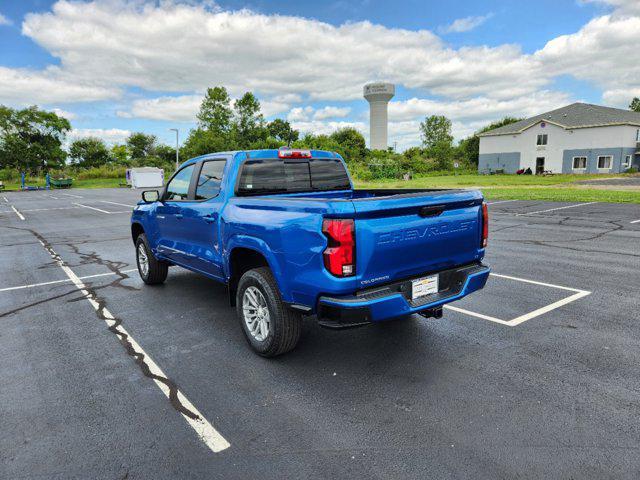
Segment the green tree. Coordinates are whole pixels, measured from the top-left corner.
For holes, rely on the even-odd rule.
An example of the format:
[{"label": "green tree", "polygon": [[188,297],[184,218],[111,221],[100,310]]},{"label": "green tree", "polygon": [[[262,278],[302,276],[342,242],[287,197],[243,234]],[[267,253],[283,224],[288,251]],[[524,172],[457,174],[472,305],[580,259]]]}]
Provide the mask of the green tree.
[{"label": "green tree", "polygon": [[268,133],[264,123],[264,118],[260,110],[260,103],[256,97],[250,92],[246,92],[242,97],[234,102],[233,129],[235,133],[237,145],[241,148],[248,148],[258,146],[256,143],[266,140]]},{"label": "green tree", "polygon": [[440,115],[433,115],[425,118],[425,119],[420,125],[420,129],[423,146],[430,149],[438,144],[446,144],[451,145],[453,138],[451,134],[451,122],[447,117]]},{"label": "green tree", "polygon": [[637,112],[640,112],[640,98],[636,97],[634,97],[629,106],[630,110]]},{"label": "green tree", "polygon": [[156,147],[155,152],[156,156],[157,156],[161,159],[163,163],[173,165],[175,165],[176,156],[176,152],[175,148],[164,144],[161,144]]},{"label": "green tree", "polygon": [[482,128],[471,136],[461,140],[458,146],[458,153],[463,161],[477,165],[479,156],[479,145],[480,141],[479,134],[517,122],[522,120],[522,118],[518,118],[507,116],[500,120],[491,123]]},{"label": "green tree", "polygon": [[229,132],[231,127],[232,111],[230,105],[230,98],[225,87],[221,86],[217,86],[213,88],[208,88],[197,115],[199,129],[200,128],[211,131],[217,134],[224,134]]},{"label": "green tree", "polygon": [[345,152],[342,152],[339,144],[328,135],[323,134],[317,135],[308,133],[300,140],[296,141],[293,145],[294,148],[305,148],[321,150],[336,151],[342,155]]},{"label": "green tree", "polygon": [[236,147],[231,135],[222,135],[206,129],[197,128],[190,131],[188,136],[180,150],[180,157],[185,160],[201,155],[214,152],[234,150]]},{"label": "green tree", "polygon": [[134,132],[127,138],[126,143],[131,159],[135,160],[144,159],[151,156],[155,156],[155,153],[157,145],[157,138],[153,135],[146,134],[141,132]]},{"label": "green tree", "polygon": [[281,142],[286,143],[295,142],[299,137],[299,132],[291,127],[290,122],[277,118],[267,124],[267,128],[270,136]]},{"label": "green tree", "polygon": [[87,168],[98,167],[106,164],[111,161],[110,153],[103,140],[99,138],[91,137],[79,139],[72,142],[69,149],[69,156],[72,162],[83,168]]},{"label": "green tree", "polygon": [[129,152],[127,146],[119,144],[114,144],[111,149],[111,156],[114,161],[119,164],[124,165],[130,165]]},{"label": "green tree", "polygon": [[367,151],[365,138],[357,129],[350,127],[346,127],[337,130],[330,135],[330,138],[338,144],[340,152],[347,162],[364,161]]},{"label": "green tree", "polygon": [[71,126],[68,120],[51,112],[44,111],[35,106],[19,110],[0,105],[0,168],[13,168],[31,173],[36,173],[45,169],[60,168],[65,165],[66,153],[62,148],[62,144]]},{"label": "green tree", "polygon": [[450,141],[443,140],[437,143],[428,149],[427,152],[430,158],[434,161],[436,170],[449,170],[454,166],[452,165],[454,157],[454,149]]}]

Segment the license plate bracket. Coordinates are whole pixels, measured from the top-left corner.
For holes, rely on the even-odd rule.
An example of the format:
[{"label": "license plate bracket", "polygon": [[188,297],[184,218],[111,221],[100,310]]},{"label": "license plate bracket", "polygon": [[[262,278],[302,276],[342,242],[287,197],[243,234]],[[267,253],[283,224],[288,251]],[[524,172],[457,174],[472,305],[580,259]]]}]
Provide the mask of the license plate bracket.
[{"label": "license plate bracket", "polygon": [[417,279],[411,281],[411,295],[412,301],[428,295],[438,292],[439,288],[439,275],[433,275]]}]

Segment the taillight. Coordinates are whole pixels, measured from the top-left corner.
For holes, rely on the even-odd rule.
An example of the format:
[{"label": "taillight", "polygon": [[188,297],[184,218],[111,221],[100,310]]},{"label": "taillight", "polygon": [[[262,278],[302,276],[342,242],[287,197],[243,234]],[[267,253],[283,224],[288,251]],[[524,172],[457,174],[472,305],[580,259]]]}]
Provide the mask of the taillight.
[{"label": "taillight", "polygon": [[355,228],[353,219],[325,219],[322,226],[322,230],[328,239],[328,245],[323,254],[324,262],[325,266],[330,273],[339,277],[346,277],[355,275]]},{"label": "taillight", "polygon": [[488,235],[489,231],[488,226],[488,220],[489,222],[487,204],[483,202],[482,207],[482,240],[481,244],[483,248],[487,247],[488,241]]}]

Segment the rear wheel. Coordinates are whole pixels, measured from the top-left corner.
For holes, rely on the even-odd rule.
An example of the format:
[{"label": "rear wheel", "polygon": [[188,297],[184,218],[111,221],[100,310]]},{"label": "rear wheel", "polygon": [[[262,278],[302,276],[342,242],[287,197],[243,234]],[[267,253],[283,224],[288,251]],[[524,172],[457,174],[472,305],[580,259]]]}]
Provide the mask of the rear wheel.
[{"label": "rear wheel", "polygon": [[247,341],[256,353],[266,357],[274,357],[292,350],[296,345],[300,337],[302,320],[301,314],[290,309],[283,303],[275,280],[269,269],[264,267],[246,271],[239,281],[236,297],[236,307],[238,317]]},{"label": "rear wheel", "polygon": [[155,258],[146,238],[145,234],[140,234],[136,240],[136,257],[137,265],[140,276],[145,283],[150,285],[161,284],[166,280],[168,273],[168,264]]}]

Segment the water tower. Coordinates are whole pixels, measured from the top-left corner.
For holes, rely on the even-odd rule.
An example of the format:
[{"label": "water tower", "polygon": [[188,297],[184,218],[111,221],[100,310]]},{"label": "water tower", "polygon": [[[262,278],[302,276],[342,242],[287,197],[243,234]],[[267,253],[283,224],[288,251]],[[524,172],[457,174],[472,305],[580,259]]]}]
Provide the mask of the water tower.
[{"label": "water tower", "polygon": [[370,103],[370,149],[386,150],[388,146],[388,115],[387,110],[388,102],[392,99],[395,94],[395,87],[392,83],[377,82],[364,85],[364,98]]}]

